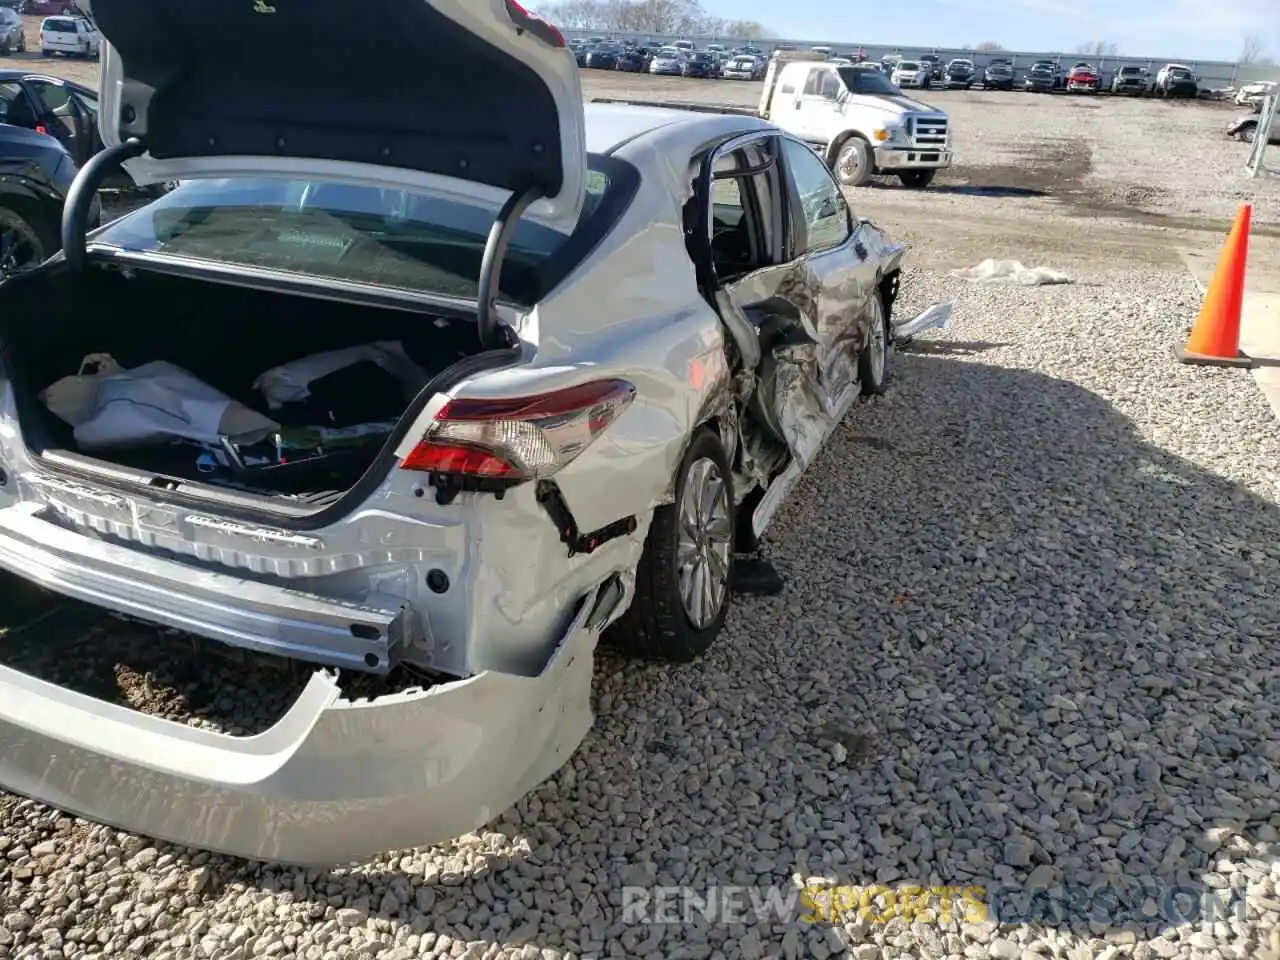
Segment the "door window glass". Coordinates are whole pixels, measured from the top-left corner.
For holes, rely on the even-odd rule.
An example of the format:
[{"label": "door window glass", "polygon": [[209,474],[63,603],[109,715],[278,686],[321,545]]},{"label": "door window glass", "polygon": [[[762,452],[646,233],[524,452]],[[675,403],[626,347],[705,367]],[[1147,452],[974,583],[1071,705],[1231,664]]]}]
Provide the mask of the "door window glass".
[{"label": "door window glass", "polygon": [[850,218],[848,205],[841,190],[824,163],[810,148],[796,141],[784,139],[783,144],[789,175],[793,182],[800,201],[805,235],[797,245],[796,254],[819,251],[842,244],[850,235]]},{"label": "door window glass", "polygon": [[29,84],[31,89],[46,112],[58,116],[73,116],[72,109],[70,103],[70,94],[66,87],[44,81],[30,80]]}]

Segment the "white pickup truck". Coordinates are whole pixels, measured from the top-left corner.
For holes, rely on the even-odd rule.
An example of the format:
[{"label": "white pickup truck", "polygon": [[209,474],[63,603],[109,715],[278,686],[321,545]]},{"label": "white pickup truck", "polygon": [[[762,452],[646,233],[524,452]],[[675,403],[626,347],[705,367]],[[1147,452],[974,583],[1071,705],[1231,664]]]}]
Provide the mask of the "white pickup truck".
[{"label": "white pickup truck", "polygon": [[833,64],[812,52],[788,51],[776,53],[768,64],[759,110],[761,116],[818,149],[841,183],[851,186],[863,185],[874,175],[895,175],[906,187],[925,188],[931,183],[937,170],[951,166],[950,127],[946,113],[905,95],[884,73],[868,67]]}]

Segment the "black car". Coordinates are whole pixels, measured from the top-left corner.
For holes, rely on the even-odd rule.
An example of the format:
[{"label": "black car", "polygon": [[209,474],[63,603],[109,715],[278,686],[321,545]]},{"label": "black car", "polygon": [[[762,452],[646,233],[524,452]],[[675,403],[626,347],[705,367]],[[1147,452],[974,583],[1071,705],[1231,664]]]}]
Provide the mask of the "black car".
[{"label": "black car", "polygon": [[[98,128],[98,96],[96,90],[56,77],[15,70],[0,70],[0,123],[28,129],[53,138],[63,146],[77,166],[82,166],[104,146]],[[109,189],[133,189],[137,186],[124,171],[113,171],[103,185]],[[152,193],[164,192],[166,186],[158,185],[147,190]]]},{"label": "black car", "polygon": [[[67,150],[55,138],[20,126],[0,125],[0,280],[41,263],[60,248],[60,229],[64,200],[79,168]],[[101,220],[101,204],[95,197],[90,214],[90,226],[96,226]]]},{"label": "black car", "polygon": [[720,70],[720,63],[715,54],[704,51],[699,51],[690,55],[685,61],[682,72],[684,77],[699,78],[714,78],[719,76]]},{"label": "black car", "polygon": [[1003,62],[993,62],[985,68],[983,75],[983,88],[991,90],[1012,90],[1014,86],[1014,72],[1011,66]]},{"label": "black car", "polygon": [[945,83],[947,87],[953,89],[969,89],[974,85],[976,72],[972,62],[964,59],[954,59],[946,67]]},{"label": "black car", "polygon": [[645,48],[634,47],[623,51],[618,57],[616,61],[615,69],[624,72],[647,72],[651,57],[649,50]]},{"label": "black car", "polygon": [[1180,97],[1198,97],[1198,81],[1189,69],[1184,67],[1165,67],[1157,81],[1157,93],[1164,98]]},{"label": "black car", "polygon": [[1025,90],[1033,92],[1050,93],[1058,87],[1058,78],[1056,69],[1053,65],[1035,64],[1025,73],[1023,85]]},{"label": "black car", "polygon": [[600,45],[590,49],[587,53],[584,66],[589,69],[605,69],[612,70],[616,68],[621,52],[620,47],[609,45]]},{"label": "black car", "polygon": [[944,78],[945,69],[940,57],[932,54],[923,54],[916,59],[931,72],[929,78],[931,82],[942,82]]}]

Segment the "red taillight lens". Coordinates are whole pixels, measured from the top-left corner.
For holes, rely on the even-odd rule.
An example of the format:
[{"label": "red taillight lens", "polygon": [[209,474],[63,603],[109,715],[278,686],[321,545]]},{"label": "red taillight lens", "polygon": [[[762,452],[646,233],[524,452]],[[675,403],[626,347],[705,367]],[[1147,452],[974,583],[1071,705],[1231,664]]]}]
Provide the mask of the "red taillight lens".
[{"label": "red taillight lens", "polygon": [[517,0],[505,0],[508,11],[513,21],[523,28],[530,29],[537,35],[554,46],[562,48],[566,46],[566,41],[560,30],[538,15],[529,11]]},{"label": "red taillight lens", "polygon": [[46,126],[42,124],[38,124],[35,128],[35,130],[38,134],[47,135],[48,131]]},{"label": "red taillight lens", "polygon": [[462,476],[519,481],[549,477],[572,461],[621,415],[635,397],[634,385],[622,380],[604,380],[533,396],[504,399],[452,399],[437,413],[423,438],[401,464],[403,469]]}]

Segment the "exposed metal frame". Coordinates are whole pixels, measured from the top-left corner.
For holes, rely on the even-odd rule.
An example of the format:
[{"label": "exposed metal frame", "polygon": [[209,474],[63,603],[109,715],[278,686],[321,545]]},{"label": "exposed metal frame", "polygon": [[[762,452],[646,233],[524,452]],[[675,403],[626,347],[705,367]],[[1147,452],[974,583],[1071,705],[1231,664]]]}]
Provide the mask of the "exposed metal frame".
[{"label": "exposed metal frame", "polygon": [[1270,171],[1263,162],[1280,106],[1280,92],[1274,92],[1264,97],[1256,128],[1255,137],[1247,167],[1250,176],[1256,178]]}]

